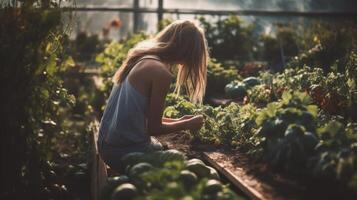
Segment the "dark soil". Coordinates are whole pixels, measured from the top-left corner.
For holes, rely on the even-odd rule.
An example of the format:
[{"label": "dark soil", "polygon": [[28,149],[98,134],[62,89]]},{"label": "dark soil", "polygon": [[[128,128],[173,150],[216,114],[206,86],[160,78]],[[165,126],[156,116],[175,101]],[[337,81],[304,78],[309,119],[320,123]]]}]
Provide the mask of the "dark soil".
[{"label": "dark soil", "polygon": [[163,144],[165,148],[172,149],[176,149],[185,153],[189,158],[193,157],[198,158],[196,157],[202,158],[202,152],[207,151],[211,151],[215,149],[212,145],[209,145],[203,144],[197,141],[194,141],[192,137],[188,133],[184,132],[178,132],[178,133],[156,136],[157,139]]}]

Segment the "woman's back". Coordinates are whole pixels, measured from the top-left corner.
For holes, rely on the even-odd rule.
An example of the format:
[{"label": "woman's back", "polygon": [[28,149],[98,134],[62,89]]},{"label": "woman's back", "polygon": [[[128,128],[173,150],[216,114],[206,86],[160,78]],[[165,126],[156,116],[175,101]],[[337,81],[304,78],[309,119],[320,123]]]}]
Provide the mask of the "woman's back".
[{"label": "woman's back", "polygon": [[[147,132],[147,124],[146,114],[148,110],[149,100],[147,96],[145,96],[132,85],[129,80],[129,76],[128,75],[120,85],[116,84],[114,85],[102,118],[99,133],[100,140],[103,139],[107,143],[113,146],[123,147],[124,146],[128,146],[132,144],[144,144],[150,142],[150,137]],[[157,57],[153,56],[144,56],[136,62],[135,66],[141,61],[145,59],[150,59],[161,60]],[[132,70],[136,69],[134,66]]]}]

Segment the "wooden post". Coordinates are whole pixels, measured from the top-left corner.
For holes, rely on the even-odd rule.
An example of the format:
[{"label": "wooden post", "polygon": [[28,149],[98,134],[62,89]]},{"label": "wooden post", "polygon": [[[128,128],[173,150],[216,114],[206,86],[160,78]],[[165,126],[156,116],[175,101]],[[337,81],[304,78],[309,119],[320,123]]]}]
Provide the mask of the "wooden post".
[{"label": "wooden post", "polygon": [[286,64],[285,61],[285,57],[283,45],[281,40],[282,39],[278,37],[279,46],[280,50],[281,59],[282,63],[282,68],[284,69]]},{"label": "wooden post", "polygon": [[133,19],[134,17],[133,24],[134,22],[133,26],[133,29],[134,33],[138,31],[139,25],[139,0],[134,0],[134,4],[133,5],[134,10],[133,12],[134,14]]},{"label": "wooden post", "polygon": [[163,0],[158,0],[158,12],[157,10],[158,16],[158,22],[160,22],[163,18]]},{"label": "wooden post", "polygon": [[164,28],[162,22],[161,24],[163,17],[163,0],[158,0],[157,17],[158,15],[158,27],[157,25],[158,31],[159,31],[163,29]]}]

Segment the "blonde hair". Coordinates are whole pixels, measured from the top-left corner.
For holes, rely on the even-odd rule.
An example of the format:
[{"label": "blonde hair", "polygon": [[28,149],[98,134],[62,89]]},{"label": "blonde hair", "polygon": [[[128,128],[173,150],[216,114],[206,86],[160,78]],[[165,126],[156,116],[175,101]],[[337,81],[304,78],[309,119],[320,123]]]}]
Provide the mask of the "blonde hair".
[{"label": "blonde hair", "polygon": [[185,20],[177,20],[166,27],[156,35],[153,39],[144,41],[140,43],[130,50],[127,57],[115,74],[113,78],[113,82],[120,84],[126,77],[135,64],[142,56],[149,55],[154,55],[159,57],[164,62],[170,64],[179,64],[176,84],[175,93],[180,94],[182,86],[193,103],[202,103],[203,97],[205,93],[207,74],[207,65],[209,58],[207,43],[204,32],[195,21]]}]

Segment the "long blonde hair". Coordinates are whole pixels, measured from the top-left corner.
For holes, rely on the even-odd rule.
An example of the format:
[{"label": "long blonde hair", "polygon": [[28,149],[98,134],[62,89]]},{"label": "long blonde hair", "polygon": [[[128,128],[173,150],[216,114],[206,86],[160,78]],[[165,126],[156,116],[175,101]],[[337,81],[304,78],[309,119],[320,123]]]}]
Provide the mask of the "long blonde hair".
[{"label": "long blonde hair", "polygon": [[170,64],[179,64],[175,91],[179,95],[182,87],[184,88],[192,102],[197,103],[202,103],[203,97],[205,92],[207,75],[207,65],[209,58],[207,43],[204,32],[195,21],[185,20],[177,20],[166,27],[156,35],[153,39],[144,41],[140,43],[130,50],[127,57],[122,64],[113,77],[113,81],[119,84],[123,81],[139,59],[143,56],[148,55],[154,55],[159,57],[164,62]]}]

